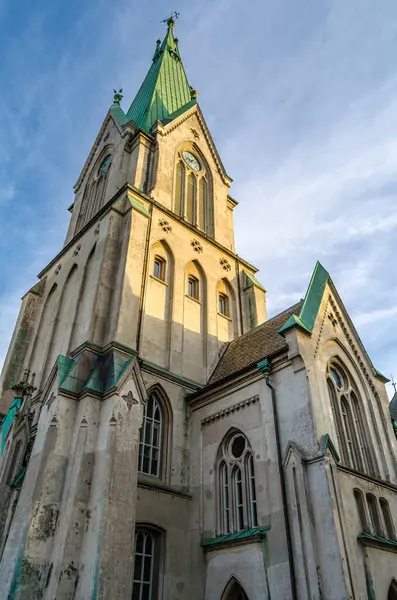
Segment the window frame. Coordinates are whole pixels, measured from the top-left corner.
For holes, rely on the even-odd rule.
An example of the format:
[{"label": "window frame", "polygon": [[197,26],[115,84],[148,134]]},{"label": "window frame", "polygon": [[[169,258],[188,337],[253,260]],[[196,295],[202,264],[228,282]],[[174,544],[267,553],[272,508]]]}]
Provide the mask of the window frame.
[{"label": "window frame", "polygon": [[[335,356],[328,363],[326,381],[331,408],[334,418],[334,424],[340,453],[343,464],[356,471],[376,476],[376,459],[370,449],[371,444],[369,431],[365,424],[362,414],[363,409],[363,403],[354,381],[349,372]],[[342,382],[338,386],[335,378],[332,374],[334,370]]]},{"label": "window frame", "polygon": [[199,302],[200,300],[200,283],[198,278],[193,275],[189,274],[187,280],[187,296],[190,298]]},{"label": "window frame", "polygon": [[[142,586],[144,583],[149,583],[150,587],[150,591],[149,596],[150,600],[156,600],[161,597],[161,592],[163,577],[164,538],[164,533],[155,527],[145,523],[138,523],[135,528],[134,549],[134,559],[132,579],[133,583],[132,588],[132,600],[142,600],[142,587],[139,588],[138,595],[133,595],[136,593],[134,589],[135,584]],[[141,575],[138,580],[136,571],[137,543],[138,535],[143,535],[146,550],[146,541],[149,537],[152,542],[152,550],[150,570],[150,581],[146,582],[141,578],[144,574],[144,561],[142,561]]]},{"label": "window frame", "polygon": [[370,526],[372,534],[377,537],[384,538],[384,533],[378,505],[377,499],[375,495],[371,493],[366,493],[366,498],[370,520]]},{"label": "window frame", "polygon": [[[229,301],[229,296],[223,292],[218,292],[218,313],[223,316],[229,318],[230,318]],[[223,309],[222,306],[222,302],[223,304]]]},{"label": "window frame", "polygon": [[[138,459],[138,473],[143,475],[157,478],[161,478],[163,467],[164,437],[164,413],[161,402],[159,402],[157,394],[150,393],[144,408],[142,419],[142,423],[140,431]],[[153,456],[153,450],[157,451],[157,464],[156,473],[152,472]],[[158,433],[158,441],[157,445],[153,445],[155,426],[159,422]],[[150,402],[153,402],[152,415],[148,417],[147,412]],[[149,462],[149,470],[143,470],[145,458],[147,458]],[[145,437],[147,430],[149,430],[150,442],[145,442]],[[159,420],[155,421],[155,414],[158,409],[159,415]],[[150,456],[145,457],[145,449],[148,448]]]},{"label": "window frame", "polygon": [[383,523],[383,528],[385,534],[389,540],[396,541],[396,537],[394,524],[390,507],[389,502],[384,498],[380,496],[379,501]]},{"label": "window frame", "polygon": [[[217,523],[217,529],[220,535],[241,531],[258,526],[257,507],[257,492],[255,478],[254,454],[247,438],[241,431],[234,430],[226,436],[220,445],[218,452],[216,485],[218,498],[217,503],[218,516]],[[244,439],[245,445],[241,455],[237,457],[233,456],[231,448],[234,440],[240,436]]]},{"label": "window frame", "polygon": [[[199,151],[194,147],[184,147],[180,148],[177,154],[175,164],[173,203],[174,211],[180,217],[185,220],[198,229],[210,235],[214,235],[209,231],[211,219],[210,217],[212,196],[210,183],[211,175],[209,169]],[[197,171],[190,166],[183,157],[183,152],[189,152],[196,156],[201,168]]]},{"label": "window frame", "polygon": [[[156,280],[161,281],[165,283],[166,281],[166,259],[159,255],[155,255],[153,261],[153,271],[152,275]],[[156,274],[156,265],[158,265],[158,274]]]}]

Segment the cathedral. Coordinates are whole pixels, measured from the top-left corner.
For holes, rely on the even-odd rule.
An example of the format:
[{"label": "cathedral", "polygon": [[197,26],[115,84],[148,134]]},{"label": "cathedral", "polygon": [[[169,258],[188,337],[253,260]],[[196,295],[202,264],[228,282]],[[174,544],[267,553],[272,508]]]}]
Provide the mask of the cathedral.
[{"label": "cathedral", "polygon": [[238,201],[229,194],[232,180],[226,171],[198,103],[196,91],[188,84],[171,16],[163,42],[158,39],[148,73],[127,112],[121,107],[122,91],[117,91],[76,183],[64,247],[38,275],[38,282],[24,295],[0,381],[0,600],[397,600],[397,443],[390,416],[385,377],[372,364],[326,268],[316,263],[304,300],[267,319],[265,289],[257,277],[257,269],[235,252],[233,214]]}]

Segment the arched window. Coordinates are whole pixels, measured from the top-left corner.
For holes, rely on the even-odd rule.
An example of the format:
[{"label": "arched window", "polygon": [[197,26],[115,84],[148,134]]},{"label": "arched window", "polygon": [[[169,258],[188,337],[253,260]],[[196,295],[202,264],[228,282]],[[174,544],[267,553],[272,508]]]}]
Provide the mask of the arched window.
[{"label": "arched window", "polygon": [[376,536],[383,537],[383,530],[381,522],[378,508],[378,504],[375,496],[371,494],[367,494],[366,497],[370,516],[371,524],[371,533]]},{"label": "arched window", "polygon": [[229,300],[227,295],[223,293],[219,293],[218,298],[218,309],[220,314],[224,316],[229,316]]},{"label": "arched window", "polygon": [[188,279],[188,286],[187,295],[191,298],[198,300],[199,300],[199,282],[197,278],[193,276],[189,276]]},{"label": "arched window", "polygon": [[166,262],[163,258],[159,256],[155,256],[154,260],[153,269],[153,276],[157,279],[162,280],[160,281],[165,281],[166,277]]},{"label": "arched window", "polygon": [[333,361],[328,365],[327,382],[329,395],[342,462],[347,466],[355,470],[375,474],[374,459],[371,455],[363,413],[363,406],[358,394],[357,389],[351,376],[338,362]]},{"label": "arched window", "polygon": [[142,426],[140,432],[139,456],[138,467],[139,472],[154,476],[159,478],[160,472],[161,452],[163,441],[163,411],[157,399],[157,395],[153,393],[149,395],[144,411]]},{"label": "arched window", "polygon": [[110,153],[101,159],[98,166],[93,170],[84,190],[84,194],[79,217],[76,229],[76,233],[99,211],[102,206],[106,190],[110,168],[112,158]]},{"label": "arched window", "polygon": [[367,518],[365,504],[362,492],[356,488],[354,491],[354,495],[361,525],[363,531],[369,534],[370,530]]},{"label": "arched window", "polygon": [[218,505],[219,513],[218,528],[221,534],[226,534],[232,531],[239,531],[257,526],[256,493],[253,455],[247,439],[242,433],[235,431],[225,439],[221,445],[219,453],[218,482],[219,501]]},{"label": "arched window", "polygon": [[211,229],[212,217],[212,204],[210,196],[210,174],[203,160],[196,155],[194,150],[183,149],[178,153],[175,171],[174,198],[174,211],[180,216],[199,229],[213,236]]},{"label": "arched window", "polygon": [[136,529],[135,539],[134,567],[132,600],[154,600],[158,599],[159,589],[160,555],[161,551],[160,542],[160,535],[155,531],[148,528],[138,526]]},{"label": "arched window", "polygon": [[384,524],[385,531],[388,539],[395,540],[395,532],[389,504],[384,498],[380,498],[379,501],[382,513]]}]

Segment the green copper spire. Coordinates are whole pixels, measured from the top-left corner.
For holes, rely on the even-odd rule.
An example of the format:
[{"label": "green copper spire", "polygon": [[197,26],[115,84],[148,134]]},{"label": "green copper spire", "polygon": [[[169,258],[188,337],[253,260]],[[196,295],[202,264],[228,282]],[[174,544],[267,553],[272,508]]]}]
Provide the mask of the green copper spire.
[{"label": "green copper spire", "polygon": [[166,20],[168,27],[167,33],[162,44],[158,40],[150,69],[146,76],[144,81],[130,107],[127,114],[128,121],[133,121],[139,128],[149,132],[156,121],[176,117],[195,104],[197,94],[189,85],[183,66],[178,47],[178,40],[173,36],[174,18],[170,17]]}]

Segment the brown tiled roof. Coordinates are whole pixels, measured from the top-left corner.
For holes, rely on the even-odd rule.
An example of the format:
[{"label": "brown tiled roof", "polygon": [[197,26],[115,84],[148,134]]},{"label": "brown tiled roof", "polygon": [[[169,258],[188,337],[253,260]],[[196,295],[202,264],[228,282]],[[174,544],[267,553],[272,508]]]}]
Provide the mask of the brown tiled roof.
[{"label": "brown tiled roof", "polygon": [[240,337],[229,343],[219,361],[208,382],[209,385],[221,380],[254,364],[265,357],[270,356],[287,347],[284,337],[277,332],[292,314],[299,315],[303,304],[303,299],[300,302],[279,314]]}]

